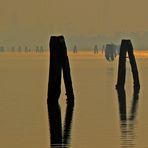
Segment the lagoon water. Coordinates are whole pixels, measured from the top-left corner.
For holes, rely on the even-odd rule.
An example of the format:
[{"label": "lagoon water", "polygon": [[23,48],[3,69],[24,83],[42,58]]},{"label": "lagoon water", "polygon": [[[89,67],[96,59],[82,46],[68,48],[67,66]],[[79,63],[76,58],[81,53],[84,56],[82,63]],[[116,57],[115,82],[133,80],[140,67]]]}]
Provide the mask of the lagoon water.
[{"label": "lagoon water", "polygon": [[[69,130],[68,140],[69,140],[67,147],[76,148],[148,148],[148,119],[147,115],[148,111],[148,90],[147,92],[148,84],[148,58],[137,58],[141,87],[139,95],[136,99],[133,99],[133,90],[132,86],[133,81],[129,62],[127,59],[127,74],[125,87],[127,111],[127,120],[123,122],[120,117],[121,117],[117,93],[115,87],[117,76],[118,58],[112,62],[108,62],[103,56],[94,56],[93,54],[89,56],[80,56],[74,55],[69,57],[70,61],[72,79],[75,96],[75,104],[71,123],[71,127]],[[0,147],[5,148],[50,148],[50,134],[48,122],[47,97],[48,74],[49,68],[49,62],[48,55],[40,54],[15,54],[0,54]],[[64,127],[64,123],[66,111],[66,98],[64,85],[62,81],[62,91],[60,100],[62,123],[62,127]]]}]

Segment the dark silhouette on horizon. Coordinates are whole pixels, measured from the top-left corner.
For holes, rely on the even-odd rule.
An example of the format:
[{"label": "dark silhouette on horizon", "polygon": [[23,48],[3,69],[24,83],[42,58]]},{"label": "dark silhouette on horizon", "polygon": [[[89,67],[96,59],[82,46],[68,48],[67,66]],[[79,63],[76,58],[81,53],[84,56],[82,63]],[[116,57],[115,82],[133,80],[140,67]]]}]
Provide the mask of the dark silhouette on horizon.
[{"label": "dark silhouette on horizon", "polygon": [[67,104],[65,119],[63,128],[62,130],[62,125],[61,110],[59,104],[54,104],[56,105],[51,105],[48,109],[49,120],[50,130],[49,128],[50,134],[51,147],[55,147],[68,148],[70,144],[71,128],[72,125],[73,111],[74,106],[69,104]]},{"label": "dark silhouette on horizon", "polygon": [[139,76],[136,62],[135,57],[133,52],[133,48],[132,44],[130,40],[124,40],[126,39],[122,40],[120,48],[119,60],[118,69],[118,76],[117,81],[116,88],[123,88],[125,83],[126,71],[126,53],[128,53],[128,56],[130,63],[133,76],[134,84],[134,89],[135,89],[139,90],[140,88]]},{"label": "dark silhouette on horizon", "polygon": [[131,148],[135,146],[134,141],[135,137],[136,139],[135,127],[136,123],[135,122],[137,113],[138,105],[139,95],[139,91],[138,89],[134,89],[132,103],[129,115],[127,113],[126,100],[126,96],[125,89],[123,88],[117,88],[118,97],[119,109],[120,122],[121,138],[122,144],[121,142],[121,147],[129,147]]},{"label": "dark silhouette on horizon", "polygon": [[78,52],[76,44],[75,46],[74,44],[73,53],[77,53]]},{"label": "dark silhouette on horizon", "polygon": [[35,52],[38,53],[43,53],[45,51],[42,45],[40,46],[36,46]]},{"label": "dark silhouette on horizon", "polygon": [[94,54],[98,54],[98,46],[96,44],[94,47]]},{"label": "dark silhouette on horizon", "polygon": [[116,56],[116,48],[114,44],[107,44],[105,50],[105,56],[108,61],[114,61],[114,60]]}]

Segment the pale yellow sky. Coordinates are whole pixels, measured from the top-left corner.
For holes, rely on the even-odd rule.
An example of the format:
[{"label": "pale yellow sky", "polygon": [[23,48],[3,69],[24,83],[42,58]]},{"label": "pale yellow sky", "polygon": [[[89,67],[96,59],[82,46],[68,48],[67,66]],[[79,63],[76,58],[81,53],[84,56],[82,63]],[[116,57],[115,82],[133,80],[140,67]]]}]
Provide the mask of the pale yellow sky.
[{"label": "pale yellow sky", "polygon": [[5,43],[14,44],[30,44],[34,45],[38,43],[43,44],[48,41],[48,37],[52,34],[66,34],[67,36],[76,35],[81,35],[85,36],[92,35],[106,35],[111,34],[117,32],[143,32],[148,31],[148,9],[147,11],[148,1],[146,0],[35,0],[1,0],[0,5],[0,44]]},{"label": "pale yellow sky", "polygon": [[148,14],[147,9],[148,1],[146,0],[92,0],[74,0],[76,1],[70,0],[66,0],[57,1],[53,0],[51,3],[49,12],[50,16],[52,19],[52,24],[55,24],[55,29],[53,26],[53,31],[57,31],[61,29],[61,30],[65,31],[67,30],[72,32],[87,33],[91,34],[94,33],[106,33],[111,32],[109,33],[120,31],[144,31],[148,30]]}]

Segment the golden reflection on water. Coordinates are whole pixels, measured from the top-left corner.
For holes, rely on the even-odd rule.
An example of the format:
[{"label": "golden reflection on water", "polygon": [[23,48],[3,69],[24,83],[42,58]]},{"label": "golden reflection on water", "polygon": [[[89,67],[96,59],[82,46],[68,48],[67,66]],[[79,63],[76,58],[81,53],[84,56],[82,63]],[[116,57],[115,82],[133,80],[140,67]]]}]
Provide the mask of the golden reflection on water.
[{"label": "golden reflection on water", "polygon": [[[147,109],[148,103],[147,99],[148,93],[147,88],[148,76],[147,78],[148,70],[148,58],[138,58],[137,61],[139,71],[141,86],[140,95],[140,99],[136,96],[132,98],[132,79],[130,68],[127,66],[126,97],[126,108],[130,109],[128,113],[126,110],[126,121],[122,120],[120,116],[120,109],[115,88],[117,72],[117,59],[111,63],[106,61],[104,57],[95,56],[87,59],[87,57],[83,58],[75,58],[76,55],[72,55],[70,58],[71,73],[76,101],[74,110],[74,114],[71,126],[71,132],[69,133],[70,139],[68,146],[72,148],[94,148],[98,147],[105,148],[135,147],[136,148],[147,147],[148,143],[147,139],[148,135],[148,130]],[[49,60],[47,55],[27,56],[28,55],[13,55],[7,56],[7,54],[0,54],[0,130],[0,146],[3,148],[49,148],[51,141],[49,135],[47,100],[47,90],[49,66]],[[62,93],[60,98],[61,112],[61,116],[64,117],[65,110],[65,88],[62,86]],[[131,107],[128,107],[131,100],[132,99],[132,103]]]}]

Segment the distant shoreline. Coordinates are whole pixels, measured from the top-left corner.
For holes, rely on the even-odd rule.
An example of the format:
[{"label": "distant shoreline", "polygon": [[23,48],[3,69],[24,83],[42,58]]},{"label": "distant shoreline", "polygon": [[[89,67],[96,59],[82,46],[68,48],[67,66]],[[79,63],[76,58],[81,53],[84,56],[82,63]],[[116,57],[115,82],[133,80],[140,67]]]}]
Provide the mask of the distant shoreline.
[{"label": "distant shoreline", "polygon": [[[78,51],[78,53],[73,53],[72,51],[68,51],[68,54],[69,58],[74,59],[91,59],[104,58],[104,53],[101,52],[101,50],[98,54],[94,54],[93,51]],[[36,56],[39,57],[46,57],[46,56],[48,57],[50,53],[47,51],[39,53],[38,51],[38,53],[33,51],[29,52],[1,52],[0,55],[1,56],[19,57],[33,57],[31,56],[36,57]],[[135,57],[140,58],[148,58],[148,50],[134,50]]]}]

